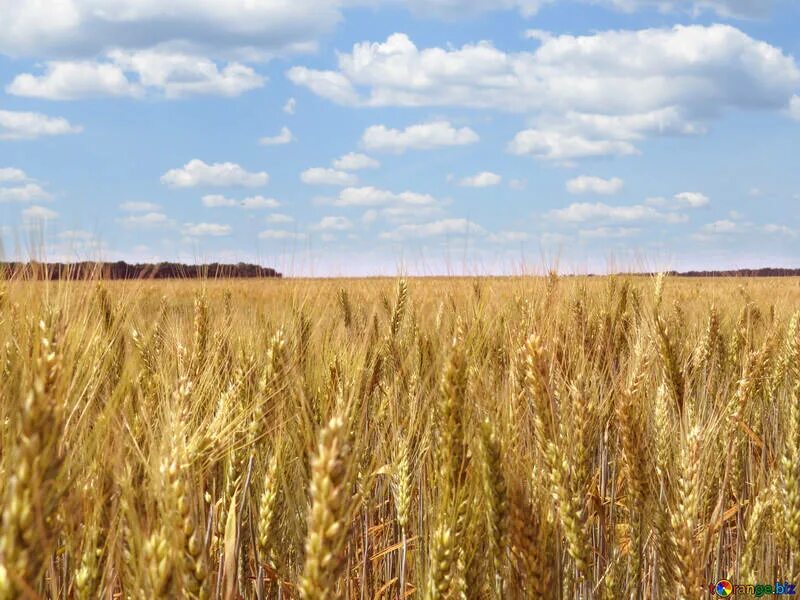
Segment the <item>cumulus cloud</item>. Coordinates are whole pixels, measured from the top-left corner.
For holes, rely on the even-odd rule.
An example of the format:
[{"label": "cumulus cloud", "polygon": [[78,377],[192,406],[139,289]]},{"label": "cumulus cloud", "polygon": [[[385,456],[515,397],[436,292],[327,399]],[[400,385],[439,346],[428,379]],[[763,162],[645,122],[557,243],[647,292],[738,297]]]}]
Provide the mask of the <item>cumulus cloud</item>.
[{"label": "cumulus cloud", "polygon": [[796,120],[800,120],[800,95],[794,95],[790,101],[789,108],[791,116]]},{"label": "cumulus cloud", "polygon": [[658,197],[650,197],[645,200],[645,204],[652,207],[665,208],[663,209],[674,210],[682,208],[699,208],[707,205],[711,202],[709,197],[699,192],[681,192],[674,195],[670,198]]},{"label": "cumulus cloud", "polygon": [[479,136],[469,127],[455,128],[447,121],[433,121],[431,122],[412,125],[403,130],[391,129],[383,125],[377,125],[367,128],[363,134],[361,140],[362,145],[369,150],[384,152],[402,153],[410,149],[421,150],[428,150],[442,147],[467,145],[479,141]]},{"label": "cumulus cloud", "polygon": [[120,219],[120,223],[127,228],[142,228],[146,229],[163,227],[171,225],[172,221],[164,213],[153,210],[144,213],[131,215]]},{"label": "cumulus cloud", "polygon": [[457,235],[472,234],[481,235],[486,232],[481,226],[473,222],[463,218],[449,218],[426,223],[418,224],[405,224],[391,231],[380,233],[379,238],[387,240],[402,240],[408,238],[415,238],[448,235]]},{"label": "cumulus cloud", "polygon": [[160,45],[180,46],[223,54],[237,54],[262,58],[278,52],[312,50],[320,36],[331,30],[341,17],[339,1],[321,0],[259,0],[173,0],[168,3],[150,0],[63,0],[59,2],[19,2],[10,0],[2,3],[3,18],[0,22],[0,53],[18,56],[96,55],[113,48],[139,49]]},{"label": "cumulus cloud", "polygon": [[239,205],[239,201],[220,194],[210,194],[202,197],[201,201],[204,206],[212,208],[223,207],[233,207]]},{"label": "cumulus cloud", "polygon": [[604,226],[590,229],[582,229],[578,231],[579,237],[586,239],[616,239],[632,237],[638,234],[641,230],[637,228],[617,227],[611,227]]},{"label": "cumulus cloud", "polygon": [[[605,31],[583,36],[551,35],[541,37],[539,47],[533,51],[506,54],[486,41],[451,49],[437,48],[419,49],[406,34],[395,33],[382,43],[355,43],[351,53],[340,53],[337,72],[357,95],[357,103],[379,106],[466,106],[522,111],[552,107],[558,104],[580,114],[596,114],[596,106],[606,104],[605,117],[639,115],[640,126],[657,127],[657,116],[669,119],[680,113],[656,113],[652,111],[720,101],[724,104],[746,107],[754,103],[774,107],[785,105],[800,77],[793,59],[774,46],[754,39],[730,25],[690,26],[632,31]],[[289,70],[291,80],[296,72]]]},{"label": "cumulus cloud", "polygon": [[581,175],[566,182],[566,188],[569,193],[574,194],[587,194],[612,195],[621,191],[624,186],[623,180],[617,177],[606,179],[600,177]]},{"label": "cumulus cloud", "polygon": [[202,197],[201,201],[204,206],[212,208],[223,207],[237,207],[245,209],[255,209],[276,208],[280,206],[280,202],[274,198],[270,198],[258,195],[244,198],[240,200],[227,197],[220,194],[209,194]]},{"label": "cumulus cloud", "polygon": [[284,214],[280,213],[272,213],[265,218],[265,222],[269,224],[289,223],[294,221],[294,218],[289,215]]},{"label": "cumulus cloud", "polygon": [[51,195],[39,185],[35,183],[28,183],[24,185],[14,187],[0,188],[0,203],[7,202],[27,202],[48,200],[53,199]]},{"label": "cumulus cloud", "polygon": [[710,233],[732,233],[740,231],[741,225],[734,221],[728,219],[724,219],[709,223],[703,226],[702,231]]},{"label": "cumulus cloud", "polygon": [[773,0],[600,0],[600,3],[629,12],[649,7],[653,7],[662,11],[685,12],[695,15],[705,12],[714,13],[719,16],[729,18],[751,18],[767,16],[773,5]]},{"label": "cumulus cloud", "polygon": [[[654,8],[662,12],[687,13],[692,16],[709,13],[728,18],[749,18],[762,17],[768,14],[773,4],[772,0],[578,0],[587,4],[602,5],[608,8],[626,12]],[[526,17],[532,17],[544,6],[558,2],[559,0],[469,0],[460,1],[446,0],[404,0],[411,10],[425,16],[435,16],[449,18],[460,17],[498,10],[516,10]]]},{"label": "cumulus cloud", "polygon": [[351,229],[353,225],[352,223],[348,218],[340,216],[325,216],[318,223],[313,226],[314,230],[327,231],[339,231]]},{"label": "cumulus cloud", "polygon": [[356,43],[351,52],[340,53],[336,71],[317,71],[299,66],[288,71],[288,78],[335,102],[354,105],[427,107],[446,106],[498,109],[534,115],[533,126],[515,136],[509,151],[562,162],[585,157],[634,154],[637,141],[657,135],[696,135],[706,130],[706,124],[727,108],[780,110],[787,107],[800,82],[800,72],[793,58],[774,46],[755,39],[733,26],[717,24],[645,29],[636,31],[605,31],[583,36],[537,34],[537,49],[509,54],[484,41],[455,48],[419,48],[403,33],[392,34],[383,43]]},{"label": "cumulus cloud", "polygon": [[288,127],[285,126],[281,128],[280,133],[274,136],[266,136],[259,139],[259,144],[264,145],[281,145],[290,143],[294,140],[294,136]]},{"label": "cumulus cloud", "polygon": [[358,177],[354,174],[343,171],[328,168],[316,167],[310,168],[302,172],[300,176],[301,181],[309,185],[349,186],[355,185],[358,181]]},{"label": "cumulus cloud", "polygon": [[54,61],[46,63],[46,72],[38,76],[28,73],[17,75],[11,83],[5,87],[6,92],[13,95],[58,100],[69,100],[105,96],[140,96],[143,92],[141,87],[129,81],[123,70],[116,64],[89,61],[73,62]]},{"label": "cumulus cloud", "polygon": [[28,177],[24,171],[17,168],[8,167],[4,168],[0,168],[0,182],[20,182],[27,181]]},{"label": "cumulus cloud", "polygon": [[499,184],[502,180],[501,176],[492,172],[484,171],[471,176],[463,178],[459,181],[459,185],[466,187],[472,187],[481,188],[494,186]]},{"label": "cumulus cloud", "polygon": [[119,208],[124,211],[129,212],[139,212],[158,211],[161,207],[157,203],[138,201],[130,201],[119,204]]},{"label": "cumulus cloud", "polygon": [[45,207],[38,205],[33,205],[22,210],[22,216],[25,221],[44,221],[56,219],[58,217],[58,213]]},{"label": "cumulus cloud", "polygon": [[0,110],[0,140],[11,140],[34,139],[40,137],[78,133],[82,131],[82,127],[73,125],[66,119],[59,117],[51,117],[40,113],[19,111]]},{"label": "cumulus cloud", "polygon": [[218,237],[230,235],[232,229],[230,225],[203,222],[201,223],[186,223],[183,228],[183,234],[192,237]]},{"label": "cumulus cloud", "polygon": [[272,240],[301,240],[306,238],[306,234],[300,232],[296,232],[285,230],[268,229],[260,232],[257,236],[261,239]]},{"label": "cumulus cloud", "polygon": [[278,200],[270,197],[258,196],[245,197],[240,203],[241,208],[248,210],[263,209],[270,209],[279,207],[281,204]]},{"label": "cumulus cloud", "polygon": [[797,231],[785,225],[775,224],[767,224],[762,228],[765,233],[771,234],[775,234],[784,235],[790,237],[797,237],[798,233]]},{"label": "cumulus cloud", "polygon": [[96,235],[91,232],[84,230],[66,230],[58,233],[56,237],[61,240],[78,241],[91,241],[96,239]]},{"label": "cumulus cloud", "polygon": [[166,172],[161,178],[161,183],[174,188],[183,188],[199,186],[211,186],[230,187],[234,186],[249,187],[256,187],[266,185],[269,180],[269,175],[265,172],[249,172],[237,164],[230,162],[208,164],[199,159],[193,159],[181,168],[172,169]]},{"label": "cumulus cloud", "polygon": [[679,203],[694,208],[705,206],[709,204],[710,200],[708,197],[701,193],[697,192],[682,192],[674,195],[674,199]]},{"label": "cumulus cloud", "polygon": [[595,221],[625,222],[632,221],[665,221],[671,223],[683,222],[687,220],[686,216],[681,214],[661,212],[651,206],[642,205],[613,206],[599,202],[597,203],[574,203],[564,208],[551,210],[547,214],[548,218],[558,221],[576,223]]},{"label": "cumulus cloud", "polygon": [[407,191],[397,193],[370,186],[364,187],[348,187],[341,191],[337,198],[332,201],[335,206],[377,206],[390,204],[420,206],[435,204],[437,200],[431,195]]},{"label": "cumulus cloud", "polygon": [[571,135],[555,130],[545,130],[527,129],[517,133],[508,146],[508,151],[516,155],[528,155],[541,159],[569,163],[575,159],[615,155],[630,155],[639,153],[634,145],[625,141],[601,140],[592,139],[579,135]]},{"label": "cumulus cloud", "polygon": [[71,100],[103,96],[142,97],[150,90],[163,94],[166,98],[175,99],[195,95],[207,95],[236,96],[264,85],[264,78],[257,74],[252,68],[236,62],[227,63],[223,68],[211,59],[184,53],[155,49],[130,52],[114,50],[103,60],[85,61],[50,61],[45,64],[44,72],[38,75],[27,73],[19,74],[5,89],[11,95],[42,98],[52,100]]},{"label": "cumulus cloud", "polygon": [[333,161],[333,166],[337,169],[347,171],[351,171],[367,169],[376,169],[380,167],[380,162],[373,158],[362,153],[358,153],[350,152]]},{"label": "cumulus cloud", "polygon": [[[320,37],[330,32],[343,18],[342,9],[354,3],[343,0],[259,0],[174,0],[167,2],[152,0],[61,0],[57,2],[38,2],[7,0],[2,3],[3,18],[0,22],[0,53],[15,56],[50,57],[92,57],[114,48],[133,50],[159,46],[176,47],[218,55],[232,55],[262,60],[278,53],[305,52],[316,49]],[[759,17],[768,14],[773,0],[580,0],[585,3],[600,4],[617,10],[630,11],[647,8],[696,14],[707,12],[723,17]],[[420,16],[453,18],[500,10],[518,10],[523,16],[532,16],[543,6],[560,0],[394,0],[397,5],[406,6]],[[357,4],[388,4],[377,0],[360,0]]]},{"label": "cumulus cloud", "polygon": [[523,242],[529,239],[529,234],[525,232],[515,231],[500,231],[500,232],[489,235],[487,239],[492,242],[497,243],[516,243]]},{"label": "cumulus cloud", "polygon": [[290,115],[294,115],[296,108],[296,100],[294,97],[290,97],[282,107],[283,112]]}]

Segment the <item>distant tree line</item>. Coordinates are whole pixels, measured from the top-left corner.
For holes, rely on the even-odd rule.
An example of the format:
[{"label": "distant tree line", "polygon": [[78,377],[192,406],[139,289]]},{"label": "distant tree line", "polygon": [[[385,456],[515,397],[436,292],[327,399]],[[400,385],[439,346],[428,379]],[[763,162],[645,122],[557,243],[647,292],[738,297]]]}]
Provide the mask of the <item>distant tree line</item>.
[{"label": "distant tree line", "polygon": [[[796,277],[800,276],[800,269],[782,268],[768,268],[725,270],[702,270],[680,271],[673,270],[665,272],[666,275],[680,277]],[[658,274],[657,272],[622,272],[617,275],[648,276],[654,276]]]},{"label": "distant tree line", "polygon": [[672,272],[669,274],[686,277],[789,277],[800,276],[800,269],[780,268],[761,268],[757,269],[719,270],[676,272]]},{"label": "distant tree line", "polygon": [[85,262],[63,263],[27,262],[0,262],[0,278],[51,280],[74,280],[97,279],[123,280],[136,279],[254,278],[274,278],[283,276],[275,269],[247,263],[227,264],[214,263],[194,265],[166,262],[157,263],[129,264],[123,261],[116,262]]}]

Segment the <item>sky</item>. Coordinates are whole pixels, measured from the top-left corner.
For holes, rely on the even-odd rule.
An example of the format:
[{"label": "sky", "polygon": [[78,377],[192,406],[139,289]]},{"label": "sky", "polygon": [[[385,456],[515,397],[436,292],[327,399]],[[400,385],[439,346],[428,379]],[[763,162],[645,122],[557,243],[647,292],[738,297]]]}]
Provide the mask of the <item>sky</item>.
[{"label": "sky", "polygon": [[0,0],[0,235],[5,259],[256,262],[292,275],[497,274],[529,272],[555,267],[567,272],[800,266],[800,35],[800,2],[789,0],[199,0]]}]

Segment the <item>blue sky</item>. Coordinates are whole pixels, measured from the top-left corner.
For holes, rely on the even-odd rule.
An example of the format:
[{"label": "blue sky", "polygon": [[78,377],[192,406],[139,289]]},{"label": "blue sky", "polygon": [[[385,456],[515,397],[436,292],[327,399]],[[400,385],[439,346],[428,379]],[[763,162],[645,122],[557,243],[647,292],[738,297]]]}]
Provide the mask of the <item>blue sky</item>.
[{"label": "blue sky", "polygon": [[26,257],[33,249],[51,259],[253,261],[296,275],[510,273],[557,263],[563,271],[800,266],[800,171],[797,167],[800,127],[800,3],[784,0],[268,0],[177,0],[168,4],[155,0],[0,0],[0,229],[5,257]]}]

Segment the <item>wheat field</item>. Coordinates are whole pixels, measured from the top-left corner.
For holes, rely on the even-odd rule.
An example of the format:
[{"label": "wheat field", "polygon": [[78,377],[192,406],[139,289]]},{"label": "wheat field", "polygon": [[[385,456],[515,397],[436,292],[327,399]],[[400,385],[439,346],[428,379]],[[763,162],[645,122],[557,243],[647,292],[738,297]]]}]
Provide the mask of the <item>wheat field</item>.
[{"label": "wheat field", "polygon": [[709,585],[723,578],[740,583],[796,582],[800,566],[800,283],[797,279],[687,279],[660,276],[564,277],[335,280],[55,282],[0,282],[0,416],[2,420],[0,479],[0,598],[156,599],[375,598],[689,599],[709,597]]}]

